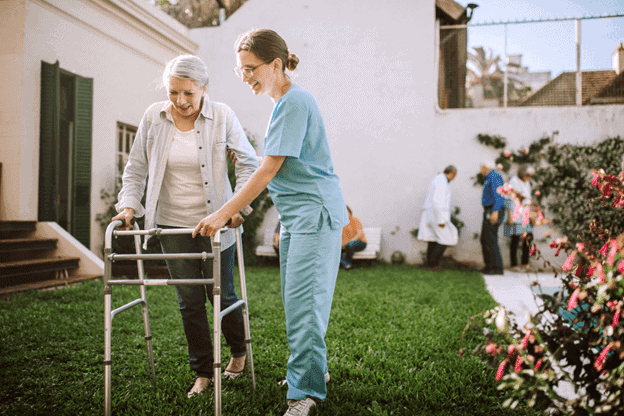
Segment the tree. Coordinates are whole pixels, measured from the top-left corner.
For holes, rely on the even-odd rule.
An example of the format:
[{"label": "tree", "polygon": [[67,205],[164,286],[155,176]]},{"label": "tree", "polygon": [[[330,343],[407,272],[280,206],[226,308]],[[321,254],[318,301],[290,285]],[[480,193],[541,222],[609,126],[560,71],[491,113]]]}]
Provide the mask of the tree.
[{"label": "tree", "polygon": [[220,24],[219,19],[219,13],[221,8],[225,9],[225,16],[227,18],[243,5],[247,0],[156,0],[155,4],[168,14],[186,26],[192,28],[218,26]]}]

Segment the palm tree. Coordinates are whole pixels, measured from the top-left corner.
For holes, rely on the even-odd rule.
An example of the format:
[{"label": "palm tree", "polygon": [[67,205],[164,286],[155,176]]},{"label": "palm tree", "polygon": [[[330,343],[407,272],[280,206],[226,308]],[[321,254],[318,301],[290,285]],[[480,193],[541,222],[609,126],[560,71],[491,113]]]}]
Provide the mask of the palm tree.
[{"label": "palm tree", "polygon": [[171,16],[186,26],[192,28],[214,26],[219,25],[219,12],[220,8],[224,8],[226,12],[226,17],[228,17],[238,9],[246,0],[153,0],[155,4]]},{"label": "palm tree", "polygon": [[486,51],[482,46],[477,47],[473,47],[474,52],[468,52],[467,73],[467,87],[470,88],[477,84],[482,84],[484,92],[484,98],[502,98],[503,94],[503,78],[504,74],[499,65],[501,60],[499,56],[495,56],[491,48]]}]

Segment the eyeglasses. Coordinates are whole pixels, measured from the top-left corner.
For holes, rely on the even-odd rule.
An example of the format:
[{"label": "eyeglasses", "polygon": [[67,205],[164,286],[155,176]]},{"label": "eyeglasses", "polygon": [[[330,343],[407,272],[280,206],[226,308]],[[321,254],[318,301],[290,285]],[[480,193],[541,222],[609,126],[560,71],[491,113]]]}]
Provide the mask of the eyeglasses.
[{"label": "eyeglasses", "polygon": [[273,61],[267,61],[269,62],[264,62],[260,64],[253,67],[249,67],[241,68],[237,67],[233,68],[234,71],[237,76],[242,79],[244,74],[247,78],[251,78],[253,75],[253,71],[262,66],[271,62]]}]

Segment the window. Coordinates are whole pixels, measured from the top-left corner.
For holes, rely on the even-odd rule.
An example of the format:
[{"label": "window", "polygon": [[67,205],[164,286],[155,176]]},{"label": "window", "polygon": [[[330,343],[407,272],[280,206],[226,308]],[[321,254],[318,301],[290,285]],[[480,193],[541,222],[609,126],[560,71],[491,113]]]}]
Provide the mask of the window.
[{"label": "window", "polygon": [[117,125],[117,139],[118,143],[117,152],[117,168],[116,177],[120,179],[122,175],[130,153],[137,131],[137,127],[118,122]]}]

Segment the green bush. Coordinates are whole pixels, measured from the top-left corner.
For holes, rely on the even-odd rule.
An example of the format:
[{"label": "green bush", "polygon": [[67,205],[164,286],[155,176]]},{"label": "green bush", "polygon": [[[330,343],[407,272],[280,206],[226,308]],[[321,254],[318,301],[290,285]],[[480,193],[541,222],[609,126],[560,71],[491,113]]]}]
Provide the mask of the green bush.
[{"label": "green bush", "polygon": [[[624,326],[619,318],[624,305],[624,233],[620,232],[624,219],[622,208],[624,204],[624,173],[618,176],[605,174],[604,170],[595,171],[590,184],[585,184],[585,176],[574,177],[580,168],[568,169],[572,174],[572,179],[554,176],[565,183],[556,188],[560,193],[555,199],[564,197],[563,189],[573,194],[571,187],[592,187],[592,193],[585,190],[585,194],[597,195],[583,200],[585,209],[573,213],[579,222],[583,222],[585,229],[573,228],[580,237],[575,240],[561,238],[552,243],[550,247],[570,253],[562,268],[561,289],[552,295],[542,293],[539,296],[543,302],[538,312],[529,318],[527,324],[522,328],[510,323],[505,309],[500,306],[473,317],[469,321],[462,338],[469,328],[479,327],[486,338],[473,352],[497,368],[495,378],[508,397],[503,406],[513,408],[524,403],[538,411],[551,415],[567,414],[581,416],[599,414],[624,416]],[[565,398],[554,389],[561,386],[564,381],[574,387],[575,397]],[[588,158],[620,143],[610,140],[597,146],[595,153],[584,149]],[[575,162],[551,159],[558,166],[566,166]],[[559,214],[559,225],[568,226],[569,222]],[[535,243],[531,243],[533,254],[539,256]],[[573,156],[566,149],[560,155]],[[566,209],[558,212],[571,212]]]},{"label": "green bush", "polygon": [[[601,193],[590,185],[593,179],[592,169],[598,165],[608,172],[616,172],[621,170],[622,158],[624,154],[624,140],[619,137],[609,138],[594,144],[557,144],[554,139],[558,132],[554,132],[552,137],[544,137],[535,141],[526,147],[515,151],[501,150],[496,160],[499,169],[504,173],[509,173],[512,167],[527,163],[536,167],[536,173],[532,181],[535,194],[532,199],[541,207],[545,215],[552,220],[552,224],[561,234],[577,241],[592,238],[598,243],[597,236],[588,231],[591,222],[596,221],[602,224],[612,224],[611,232],[616,235],[624,231],[624,223],[615,220],[619,214],[617,211],[604,210],[596,206],[588,206],[588,200],[596,197]],[[507,140],[499,136],[478,135],[479,142],[497,149],[504,149]],[[475,185],[483,185],[483,179],[480,173],[475,176]]]}]

